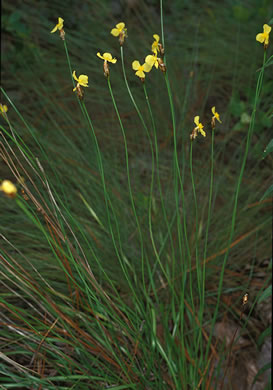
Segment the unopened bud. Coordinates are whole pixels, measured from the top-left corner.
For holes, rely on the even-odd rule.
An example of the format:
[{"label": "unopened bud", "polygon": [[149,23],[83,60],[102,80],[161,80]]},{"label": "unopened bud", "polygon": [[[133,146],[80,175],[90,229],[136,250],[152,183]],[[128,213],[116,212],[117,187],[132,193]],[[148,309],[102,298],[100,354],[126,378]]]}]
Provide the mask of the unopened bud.
[{"label": "unopened bud", "polygon": [[80,100],[83,100],[84,95],[84,91],[83,90],[79,84],[77,84],[76,89],[77,95]]},{"label": "unopened bud", "polygon": [[164,57],[165,51],[163,46],[160,42],[158,45],[159,52],[162,57]]},{"label": "unopened bud", "polygon": [[166,66],[162,59],[160,58],[158,58],[158,64],[161,71],[165,73],[166,71]]},{"label": "unopened bud", "polygon": [[105,60],[103,64],[103,69],[105,77],[106,77],[108,78],[110,73],[109,70],[109,66],[107,61]]},{"label": "unopened bud", "polygon": [[125,28],[119,35],[119,42],[121,46],[122,46],[126,37],[127,37],[127,32]]},{"label": "unopened bud", "polygon": [[60,31],[60,38],[63,40],[65,40],[65,32],[62,28]]}]

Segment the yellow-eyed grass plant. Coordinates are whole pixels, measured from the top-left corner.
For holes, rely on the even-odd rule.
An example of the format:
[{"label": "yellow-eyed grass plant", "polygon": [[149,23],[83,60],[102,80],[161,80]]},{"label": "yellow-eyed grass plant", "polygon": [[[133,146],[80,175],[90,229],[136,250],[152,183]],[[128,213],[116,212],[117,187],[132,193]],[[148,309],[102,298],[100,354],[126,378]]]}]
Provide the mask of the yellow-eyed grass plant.
[{"label": "yellow-eyed grass plant", "polygon": [[[6,376],[3,386],[11,387],[14,383],[26,388],[68,388],[165,389],[212,388],[212,381],[217,381],[214,364],[219,360],[221,348],[215,341],[214,328],[222,310],[224,274],[234,240],[239,195],[255,121],[255,115],[260,98],[264,72],[272,57],[266,60],[270,32],[268,26],[256,39],[265,46],[264,63],[259,73],[253,109],[234,195],[231,219],[227,228],[229,236],[223,249],[209,256],[212,227],[214,185],[214,169],[216,161],[214,142],[220,120],[219,111],[224,125],[223,114],[215,101],[206,114],[199,106],[193,114],[195,127],[180,134],[173,89],[169,45],[165,43],[163,20],[163,4],[160,0],[161,35],[153,34],[154,42],[150,44],[151,54],[143,51],[143,65],[127,55],[126,47],[130,45],[130,27],[123,22],[117,23],[110,33],[119,40],[121,61],[114,59],[110,53],[96,54],[103,62],[103,67],[113,108],[121,131],[125,162],[126,184],[122,181],[119,190],[115,188],[118,165],[107,164],[104,145],[99,143],[98,130],[92,117],[96,114],[88,104],[88,94],[92,94],[93,70],[82,75],[79,68],[72,66],[67,44],[70,34],[64,28],[65,19],[59,17],[58,22],[51,32],[59,32],[66,56],[71,81],[70,92],[77,101],[92,148],[89,155],[95,155],[95,163],[90,158],[85,164],[86,174],[77,176],[74,182],[79,201],[72,203],[69,197],[72,188],[58,190],[57,183],[61,180],[58,168],[47,156],[47,150],[39,141],[39,135],[24,119],[5,91],[1,88],[6,103],[19,117],[38,147],[34,153],[13,125],[2,103],[6,127],[1,126],[1,156],[19,190],[0,182],[6,207],[13,213],[22,213],[25,217],[27,243],[34,238],[27,234],[27,227],[33,225],[40,235],[38,260],[27,256],[8,239],[9,232],[0,235],[4,244],[1,248],[1,282],[4,289],[1,295],[1,325],[4,330],[0,337],[5,341],[0,355],[4,363],[0,372]],[[123,113],[114,84],[120,62],[126,88],[148,143],[151,156],[151,171],[148,182],[147,198],[138,198],[143,189],[138,189],[133,179],[129,139]],[[172,141],[172,158],[167,190],[163,182],[160,161],[161,147],[158,135],[160,126],[153,108],[149,83],[156,75],[166,88],[164,115],[169,115]],[[203,214],[197,184],[200,179],[197,155],[211,138],[210,171],[205,229],[203,234]],[[211,293],[207,273],[209,258],[224,255],[217,280],[218,285]],[[130,86],[127,78],[132,62],[139,78]],[[81,205],[85,206],[87,217],[76,214]],[[223,353],[229,363],[231,349]],[[209,314],[208,303],[213,301],[213,312]],[[142,92],[140,101],[133,95]],[[242,296],[245,292],[240,289],[234,290]],[[115,269],[109,269],[107,257]],[[184,169],[188,158],[189,173]],[[193,202],[189,202],[188,193],[192,194]],[[121,283],[114,277],[119,274]],[[205,121],[210,116],[211,125]],[[123,232],[130,228],[130,235]],[[231,345],[235,342],[236,330]]]}]

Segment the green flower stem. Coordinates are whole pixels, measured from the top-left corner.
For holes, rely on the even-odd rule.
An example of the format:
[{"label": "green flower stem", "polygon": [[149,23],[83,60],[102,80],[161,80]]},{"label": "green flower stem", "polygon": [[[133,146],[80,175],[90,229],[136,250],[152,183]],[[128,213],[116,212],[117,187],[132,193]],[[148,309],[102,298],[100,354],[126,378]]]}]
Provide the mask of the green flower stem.
[{"label": "green flower stem", "polygon": [[[155,123],[153,114],[146,88],[145,83],[143,83],[143,88],[145,96],[146,101],[151,119],[154,136],[155,151],[156,161],[156,165],[157,179],[158,183],[161,202],[164,219],[167,227],[168,233],[167,233],[170,239],[171,246],[172,252],[172,273],[171,277],[167,274],[160,260],[160,255],[156,249],[155,244],[153,239],[152,226],[151,210],[152,206],[152,196],[154,180],[154,153],[152,141],[150,140],[151,149],[152,153],[152,165],[153,163],[152,172],[152,176],[150,192],[149,213],[149,226],[152,243],[157,259],[164,274],[172,291],[172,306],[174,307],[175,294],[175,290],[172,281],[175,277],[175,255],[173,241],[171,234],[171,231],[167,217],[162,191],[162,187],[161,186],[159,168],[158,149],[156,131]],[[154,268],[152,275],[153,277],[156,267],[156,263]]]},{"label": "green flower stem", "polygon": [[[201,279],[202,281],[200,299],[200,304],[199,319],[200,325],[201,327],[203,323],[203,319],[205,304],[205,292],[206,270],[206,264],[205,262],[207,254],[207,249],[209,229],[210,225],[211,213],[212,198],[213,190],[214,165],[214,135],[215,137],[214,129],[212,129],[211,150],[211,159],[210,182],[209,194],[208,205],[208,213],[206,231],[205,236],[204,253],[203,258],[202,273],[202,277]],[[202,344],[201,342],[200,349],[201,356],[203,356],[203,349]],[[203,359],[200,359],[200,361],[203,360],[206,364],[207,360]]]},{"label": "green flower stem", "polygon": [[[178,239],[180,258],[180,262],[182,267],[181,290],[180,305],[179,310],[175,324],[175,327],[178,327],[178,323],[180,319],[180,335],[182,352],[186,349],[184,341],[185,311],[185,301],[187,277],[187,269],[191,269],[191,256],[188,239],[186,216],[186,208],[183,184],[178,160],[176,136],[176,126],[174,109],[168,76],[166,73],[165,78],[171,111],[173,127],[174,155],[174,188],[177,219],[177,227]],[[185,354],[183,352],[180,363],[180,369],[183,374],[187,373],[187,362]],[[183,240],[183,232],[180,219],[179,200],[181,193],[182,205],[183,218],[184,236]],[[190,283],[190,295],[191,305],[194,309],[194,300],[192,288],[192,283]],[[178,190],[178,179],[180,186],[180,193]],[[187,380],[185,377],[185,384]],[[186,252],[185,249],[185,245],[186,243]]]},{"label": "green flower stem", "polygon": [[[120,46],[121,58],[123,75],[124,77],[125,83],[128,93],[137,113],[144,128],[148,137],[150,144],[151,145],[150,135],[142,115],[137,105],[129,86],[127,79],[125,68],[124,59],[123,46]],[[142,254],[141,262],[142,274],[142,282],[144,291],[146,291],[145,275],[144,260],[143,251]],[[153,236],[151,236],[152,243],[153,245]],[[130,182],[129,177],[128,175],[128,183]],[[153,150],[152,152],[152,159],[153,157]],[[153,248],[155,249],[154,245]]]},{"label": "green flower stem", "polygon": [[[180,216],[179,209],[178,185],[178,179],[181,188],[182,204],[183,209],[184,233],[187,242],[186,223],[186,213],[184,205],[184,193],[182,180],[180,170],[178,159],[177,146],[176,126],[175,115],[172,97],[170,86],[167,73],[165,75],[165,79],[169,100],[171,110],[171,114],[173,127],[174,154],[174,163],[175,167],[174,168],[175,194],[175,198],[177,213],[177,220],[178,238],[180,257],[182,259],[184,258],[184,254],[183,235],[181,224],[179,216]],[[188,261],[190,258],[189,247],[186,243],[188,251]]]},{"label": "green flower stem", "polygon": [[[98,143],[92,123],[91,119],[88,113],[86,108],[85,103],[82,102],[82,106],[84,110],[85,115],[88,120],[90,127],[92,131],[96,146],[99,168],[102,180],[103,188],[105,196],[105,200],[108,222],[110,229],[110,233],[117,257],[118,257],[120,265],[125,276],[129,286],[138,305],[140,312],[142,312],[141,308],[141,304],[139,298],[136,293],[134,286],[133,286],[127,269],[124,262],[124,258],[121,241],[120,237],[119,226],[114,210],[113,206],[106,188],[102,159]],[[118,236],[119,248],[118,248],[114,234],[109,210],[108,201],[111,208],[113,215]]]},{"label": "green flower stem", "polygon": [[[121,129],[123,137],[125,150],[126,167],[127,173],[128,183],[129,193],[133,211],[135,218],[139,234],[141,250],[141,261],[143,265],[144,263],[144,252],[143,239],[141,229],[136,211],[135,204],[132,192],[130,174],[129,167],[128,150],[126,136],[125,132],[120,116],[115,100],[112,90],[110,81],[110,77],[107,77],[107,79],[109,90],[112,100],[116,113]],[[142,274],[143,288],[145,292],[145,282],[144,267],[142,267]]]},{"label": "green flower stem", "polygon": [[[199,309],[198,318],[200,325],[195,333],[194,331],[194,336],[196,339],[194,344],[196,351],[196,357],[199,353],[199,346],[202,339],[202,316],[204,305],[204,291],[202,288],[202,272],[201,267],[199,261],[199,242],[198,238],[199,230],[199,222],[197,202],[194,177],[193,170],[193,140],[191,140],[190,151],[190,170],[192,183],[193,195],[195,207],[195,218],[196,222],[195,233],[195,244],[196,262],[197,284],[199,295]],[[191,295],[193,295],[192,288],[193,283],[192,278],[192,272],[190,272],[190,285]],[[195,377],[197,377],[199,365],[197,363],[195,366]],[[200,349],[202,350],[202,344]]]},{"label": "green flower stem", "polygon": [[[171,112],[173,128],[174,154],[174,162],[175,166],[174,173],[174,187],[177,218],[177,228],[180,258],[182,269],[180,305],[178,311],[177,318],[174,325],[175,330],[178,326],[180,329],[181,351],[182,349],[181,359],[179,359],[179,370],[183,375],[183,389],[186,388],[187,378],[187,363],[186,356],[184,352],[186,348],[184,340],[184,333],[185,319],[184,315],[185,311],[185,296],[187,273],[187,266],[190,270],[191,255],[188,240],[186,222],[186,212],[184,192],[180,171],[177,153],[176,130],[176,126],[174,109],[168,75],[167,71],[165,75],[165,80],[167,88]],[[179,203],[178,183],[176,179],[179,179],[181,191],[182,202],[183,218],[184,232],[185,236],[186,250],[188,257],[188,261],[183,261],[186,260],[184,245],[183,234],[180,220]],[[160,0],[160,10],[161,28],[162,42],[165,50],[164,28],[163,19],[163,0]],[[172,377],[176,388],[181,388],[182,383],[178,384],[176,375]],[[165,55],[164,61],[167,68],[167,61]],[[193,302],[193,298],[191,295],[191,299]],[[180,326],[178,325],[180,320]]]},{"label": "green flower stem", "polygon": [[[152,196],[153,189],[154,183],[154,166],[155,168],[154,159],[154,152],[153,145],[149,131],[141,113],[130,89],[127,79],[125,68],[124,59],[123,46],[120,47],[121,53],[121,58],[123,74],[126,86],[131,100],[133,104],[147,135],[150,145],[151,149],[152,161],[152,178],[150,191],[149,208],[149,228],[151,240],[154,252],[161,269],[169,284],[170,282],[169,278],[164,268],[160,259],[160,255],[157,250],[155,244],[153,236],[151,220]],[[166,224],[171,242],[172,247],[173,249],[173,242],[169,225],[166,214],[162,192],[161,185],[159,178],[158,161],[158,155],[156,135],[156,130],[153,116],[149,100],[146,89],[145,84],[143,84],[144,92],[146,101],[149,111],[152,123],[153,131],[154,131],[156,156],[157,168],[158,181],[160,194],[163,213]]]},{"label": "green flower stem", "polygon": [[[184,251],[183,234],[181,226],[179,208],[178,186],[177,177],[179,178],[179,182],[181,187],[182,205],[183,211],[184,231],[186,243],[188,254],[188,262],[190,262],[190,257],[186,225],[186,211],[184,205],[184,193],[182,181],[178,159],[177,151],[176,134],[176,124],[175,115],[171,92],[170,85],[168,77],[168,73],[166,71],[165,75],[165,80],[169,99],[173,128],[174,152],[174,162],[175,166],[174,173],[175,190],[174,188],[177,214],[177,225],[178,237],[179,249],[181,261],[185,258]],[[163,7],[162,0],[160,0],[160,4],[161,34],[163,47],[165,48],[164,28],[163,19]],[[164,61],[167,68],[167,60],[165,55]]]},{"label": "green flower stem", "polygon": [[[91,119],[84,102],[83,102],[78,98],[78,102],[80,106],[82,113],[87,122],[88,126],[91,130],[95,144],[98,164],[101,177],[105,200],[106,210],[109,228],[110,228],[110,233],[116,254],[123,272],[137,304],[138,310],[142,315],[142,306],[138,296],[137,295],[128,272],[127,267],[125,264],[121,241],[120,237],[119,226],[115,212],[109,195],[106,186],[102,158],[98,142],[93,125]],[[71,63],[66,43],[64,40],[64,46],[73,86],[76,86],[72,75],[72,70]],[[117,244],[112,225],[109,207],[110,206],[115,223],[118,239],[118,244]]]},{"label": "green flower stem", "polygon": [[209,198],[208,203],[208,216],[206,229],[205,240],[204,250],[203,263],[203,290],[205,287],[204,285],[205,281],[204,277],[205,271],[205,262],[207,254],[208,235],[210,223],[211,215],[211,211],[213,183],[214,167],[214,129],[212,129],[211,151],[211,163],[210,182]]}]

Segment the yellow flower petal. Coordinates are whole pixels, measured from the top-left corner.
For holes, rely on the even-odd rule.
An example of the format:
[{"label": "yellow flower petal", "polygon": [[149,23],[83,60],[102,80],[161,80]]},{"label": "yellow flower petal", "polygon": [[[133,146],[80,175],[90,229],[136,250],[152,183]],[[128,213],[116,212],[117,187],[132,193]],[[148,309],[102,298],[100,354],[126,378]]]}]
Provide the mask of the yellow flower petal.
[{"label": "yellow flower petal", "polygon": [[121,22],[117,24],[116,27],[120,32],[124,29],[125,25],[125,23]]},{"label": "yellow flower petal", "polygon": [[118,37],[120,33],[120,32],[117,28],[113,28],[111,31],[111,33],[113,36]]},{"label": "yellow flower petal", "polygon": [[98,57],[104,60],[104,58],[98,51],[97,55]]},{"label": "yellow flower petal", "polygon": [[88,76],[86,75],[80,75],[78,80],[79,84],[85,87],[88,87]]},{"label": "yellow flower petal", "polygon": [[220,119],[220,117],[218,113],[216,111],[215,115],[215,117],[218,121],[218,122],[222,123]]},{"label": "yellow flower petal", "polygon": [[198,127],[199,123],[199,116],[195,116],[194,118],[194,122]]},{"label": "yellow flower petal", "polygon": [[150,72],[152,68],[152,66],[150,64],[146,63],[144,63],[142,67],[145,72]]},{"label": "yellow flower petal", "polygon": [[75,80],[78,81],[79,81],[76,75],[76,74],[75,70],[74,70],[72,75]]},{"label": "yellow flower petal", "polygon": [[113,60],[112,59],[112,55],[109,53],[104,53],[103,56],[104,60],[109,61]]},{"label": "yellow flower petal", "polygon": [[145,63],[150,64],[148,65],[153,66],[155,62],[155,56],[151,55],[147,55],[145,59]]},{"label": "yellow flower petal", "polygon": [[200,133],[201,133],[203,137],[206,137],[206,134],[204,130],[200,129]]},{"label": "yellow flower petal", "polygon": [[102,55],[101,55],[98,51],[97,56],[105,61],[110,62],[115,64],[117,61],[117,59],[116,58],[112,58],[112,56],[109,52],[108,54],[107,52]]},{"label": "yellow flower petal", "polygon": [[[88,76],[86,75],[80,75],[79,78],[77,78],[75,70],[74,70],[72,74],[73,78],[78,82],[78,85],[80,85],[84,87],[88,87]],[[73,90],[74,91],[76,90],[76,86]]]},{"label": "yellow flower petal", "polygon": [[212,110],[213,115],[215,115],[215,107],[216,106],[212,107],[211,112]]},{"label": "yellow flower petal", "polygon": [[134,62],[133,60],[132,67],[134,70],[138,70],[139,69],[141,65],[140,65],[139,61],[135,60]]},{"label": "yellow flower petal", "polygon": [[57,24],[51,31],[51,33],[52,33],[56,32],[58,27],[57,28]]},{"label": "yellow flower petal", "polygon": [[63,20],[60,16],[58,19],[58,23],[56,25],[51,31],[51,33],[53,33],[57,31],[57,29],[59,30],[63,29],[63,25],[64,19]]},{"label": "yellow flower petal", "polygon": [[143,69],[142,71],[141,69],[137,71],[136,74],[137,76],[141,78],[145,78],[145,72],[144,74]]},{"label": "yellow flower petal", "polygon": [[265,24],[263,26],[263,30],[265,34],[269,34],[271,31],[271,27],[269,25]]},{"label": "yellow flower petal", "polygon": [[263,43],[265,41],[265,37],[263,33],[260,33],[256,35],[256,40],[261,43]]},{"label": "yellow flower petal", "polygon": [[158,50],[159,52],[159,45],[158,43],[160,39],[159,35],[155,34],[153,36],[155,40],[152,45],[152,52],[156,54],[157,52]]}]

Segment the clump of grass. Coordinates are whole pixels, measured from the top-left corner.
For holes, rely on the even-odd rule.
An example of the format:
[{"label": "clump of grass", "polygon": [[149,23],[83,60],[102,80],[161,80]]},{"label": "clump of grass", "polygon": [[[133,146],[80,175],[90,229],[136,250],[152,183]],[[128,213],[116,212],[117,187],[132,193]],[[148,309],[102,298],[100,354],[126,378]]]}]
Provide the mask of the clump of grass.
[{"label": "clump of grass", "polygon": [[[1,156],[13,181],[17,181],[18,193],[15,199],[7,199],[4,206],[3,221],[9,228],[1,234],[1,283],[2,363],[3,386],[12,387],[60,389],[113,388],[195,389],[215,386],[221,382],[214,370],[214,363],[229,356],[229,351],[222,350],[214,336],[215,324],[225,311],[225,296],[231,293],[238,298],[234,308],[248,288],[249,280],[232,285],[225,276],[230,261],[248,250],[250,257],[258,248],[271,217],[265,213],[266,200],[253,205],[257,192],[251,195],[251,175],[258,166],[252,161],[247,178],[243,182],[255,128],[255,116],[261,100],[263,78],[272,56],[267,59],[265,50],[262,66],[259,70],[252,112],[247,129],[226,137],[220,127],[233,128],[235,120],[218,107],[217,99],[207,108],[203,100],[208,91],[196,98],[197,90],[205,80],[195,80],[194,87],[191,75],[182,95],[175,89],[176,75],[181,78],[165,34],[162,0],[160,6],[161,33],[148,44],[142,54],[144,60],[132,66],[140,79],[135,78],[131,65],[136,57],[130,55],[130,26],[116,26],[118,40],[112,43],[116,57],[120,45],[120,55],[116,64],[107,51],[99,57],[104,60],[103,73],[97,56],[91,72],[78,70],[75,58],[70,55],[70,33],[59,19],[55,32],[59,30],[70,81],[64,81],[64,87],[46,89],[40,79],[35,86],[40,101],[36,105],[47,102],[45,117],[49,124],[46,128],[37,117],[35,126],[29,124],[28,116],[22,115],[2,87],[1,91],[10,111],[14,111],[26,130],[23,137],[16,118],[3,111],[5,123],[1,128]],[[92,76],[100,80],[96,98],[92,97]],[[160,87],[161,100],[154,96],[153,76]],[[98,93],[108,102],[98,113],[91,108],[105,105]],[[196,47],[194,67],[198,69],[198,51]],[[75,103],[71,103],[71,97],[73,88]],[[49,134],[40,135],[44,127]],[[266,281],[261,284],[262,290],[268,285]],[[24,232],[18,228],[23,221]],[[143,150],[138,161],[135,156]],[[255,233],[254,244],[249,245]],[[142,65],[147,64],[145,74]],[[113,130],[114,136],[107,135]]]}]

